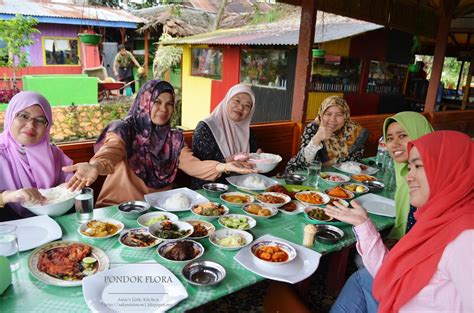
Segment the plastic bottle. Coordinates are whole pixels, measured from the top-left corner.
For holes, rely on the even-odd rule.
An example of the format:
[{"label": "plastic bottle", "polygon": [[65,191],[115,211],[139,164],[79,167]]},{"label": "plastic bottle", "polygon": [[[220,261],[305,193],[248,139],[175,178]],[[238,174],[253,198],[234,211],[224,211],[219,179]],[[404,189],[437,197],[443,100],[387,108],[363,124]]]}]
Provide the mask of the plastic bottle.
[{"label": "plastic bottle", "polygon": [[385,159],[388,153],[386,147],[385,142],[383,136],[379,139],[378,144],[376,159],[375,161],[377,166],[378,167],[383,170],[384,168],[385,163]]}]

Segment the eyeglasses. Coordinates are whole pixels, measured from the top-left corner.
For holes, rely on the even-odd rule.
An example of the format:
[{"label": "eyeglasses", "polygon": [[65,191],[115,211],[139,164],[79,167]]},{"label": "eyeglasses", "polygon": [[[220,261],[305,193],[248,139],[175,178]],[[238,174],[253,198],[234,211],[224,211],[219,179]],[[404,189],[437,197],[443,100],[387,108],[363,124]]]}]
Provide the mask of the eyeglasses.
[{"label": "eyeglasses", "polygon": [[31,115],[29,113],[25,112],[18,112],[15,116],[18,120],[24,123],[30,122],[31,120],[34,125],[43,127],[47,127],[49,123],[47,119],[44,117],[31,117]]}]

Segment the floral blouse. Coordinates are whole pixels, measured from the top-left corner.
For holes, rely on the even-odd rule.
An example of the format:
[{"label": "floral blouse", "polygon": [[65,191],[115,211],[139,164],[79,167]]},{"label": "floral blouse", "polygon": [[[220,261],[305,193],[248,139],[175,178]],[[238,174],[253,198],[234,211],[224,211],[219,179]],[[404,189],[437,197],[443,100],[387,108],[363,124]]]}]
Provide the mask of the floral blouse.
[{"label": "floral blouse", "polygon": [[[218,145],[212,132],[206,123],[201,120],[196,127],[193,133],[192,147],[193,155],[201,160],[215,160],[224,163],[226,162],[224,157],[220,150]],[[196,189],[202,188],[203,184],[209,182],[193,177],[191,179],[191,188]],[[256,137],[250,129],[250,136],[249,140],[250,148],[250,152],[256,152],[257,146]],[[225,179],[227,175],[223,174],[216,182],[228,183]]]},{"label": "floral blouse", "polygon": [[[308,160],[306,160],[305,155],[307,155],[305,151],[314,135],[317,133],[319,126],[314,122],[312,122],[307,124],[302,135],[300,148],[298,153],[295,157],[291,158],[286,167],[286,171],[297,171],[299,168],[304,167]],[[368,130],[364,128],[352,146],[350,147],[349,154],[347,157],[340,159],[336,162],[354,161],[358,161],[362,159],[364,152],[364,145],[368,138],[369,134]],[[318,160],[324,163],[330,160],[325,146],[323,144],[322,148],[317,151],[314,160]]]}]

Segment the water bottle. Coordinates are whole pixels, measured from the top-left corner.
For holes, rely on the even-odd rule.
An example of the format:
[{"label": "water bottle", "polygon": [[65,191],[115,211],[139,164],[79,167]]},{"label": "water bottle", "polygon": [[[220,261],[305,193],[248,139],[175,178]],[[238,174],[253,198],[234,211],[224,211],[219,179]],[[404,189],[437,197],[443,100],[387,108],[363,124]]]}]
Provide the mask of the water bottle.
[{"label": "water bottle", "polygon": [[384,169],[385,159],[388,153],[386,147],[383,136],[379,139],[378,144],[376,159],[375,161],[377,166],[378,167],[382,170]]}]

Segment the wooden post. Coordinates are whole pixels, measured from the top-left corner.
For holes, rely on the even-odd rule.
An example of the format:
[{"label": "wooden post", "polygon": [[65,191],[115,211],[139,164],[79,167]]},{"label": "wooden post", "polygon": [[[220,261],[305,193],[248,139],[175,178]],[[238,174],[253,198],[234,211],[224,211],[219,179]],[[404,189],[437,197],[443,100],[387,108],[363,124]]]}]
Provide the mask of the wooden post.
[{"label": "wooden post", "polygon": [[472,78],[473,73],[474,69],[473,61],[472,60],[474,60],[474,49],[472,52],[471,50],[471,61],[468,72],[468,77],[467,75],[465,90],[462,89],[463,88],[461,85],[461,89],[463,90],[463,97],[461,106],[461,110],[464,110],[466,107],[467,103],[469,103],[469,98],[471,86]]},{"label": "wooden post", "polygon": [[149,36],[149,32],[147,29],[144,34],[144,62],[145,76],[147,81],[148,79],[148,67],[149,45],[149,40],[148,42]]},{"label": "wooden post", "polygon": [[443,10],[441,11],[436,39],[436,43],[433,60],[433,65],[424,108],[424,112],[434,112],[440,80],[442,72],[447,43],[451,20],[453,10],[458,0],[443,0]]},{"label": "wooden post", "polygon": [[295,81],[293,94],[293,98],[291,119],[298,123],[304,123],[306,119],[307,104],[308,98],[308,90],[310,78],[312,57],[311,52],[314,41],[316,18],[317,14],[316,5],[316,1],[310,0],[302,0],[301,9],[301,16],[298,47],[296,64]]},{"label": "wooden post", "polygon": [[120,28],[121,40],[121,44],[124,45],[125,45],[126,41],[126,29],[124,28]]}]

